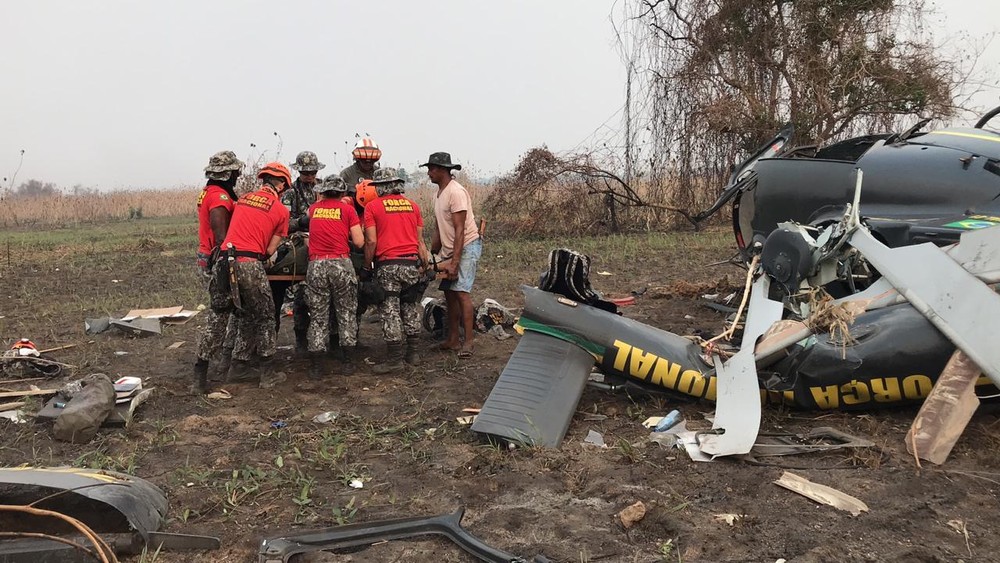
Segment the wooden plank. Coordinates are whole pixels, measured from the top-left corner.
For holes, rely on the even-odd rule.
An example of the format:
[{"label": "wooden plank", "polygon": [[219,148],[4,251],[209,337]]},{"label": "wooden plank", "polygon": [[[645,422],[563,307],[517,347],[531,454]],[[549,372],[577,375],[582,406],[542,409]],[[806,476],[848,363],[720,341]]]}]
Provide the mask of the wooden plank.
[{"label": "wooden plank", "polygon": [[52,395],[58,392],[58,389],[42,389],[38,390],[13,391],[7,392],[0,392],[0,398],[23,397],[29,396]]},{"label": "wooden plank", "polygon": [[18,408],[22,407],[27,403],[23,402],[10,402],[6,403],[0,403],[0,411],[12,410]]}]

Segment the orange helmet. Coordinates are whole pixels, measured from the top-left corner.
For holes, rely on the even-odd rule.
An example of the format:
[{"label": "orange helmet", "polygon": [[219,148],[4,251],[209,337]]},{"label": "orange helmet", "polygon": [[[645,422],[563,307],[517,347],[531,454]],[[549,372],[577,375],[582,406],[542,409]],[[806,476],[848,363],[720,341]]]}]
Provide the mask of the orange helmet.
[{"label": "orange helmet", "polygon": [[284,180],[286,189],[290,187],[292,182],[290,170],[283,164],[277,161],[266,164],[257,175],[258,179],[262,179],[266,175],[273,176]]},{"label": "orange helmet", "polygon": [[355,201],[363,207],[366,207],[368,203],[378,198],[376,188],[372,181],[367,179],[363,179],[357,184],[356,188]]},{"label": "orange helmet", "polygon": [[35,344],[26,338],[22,338],[13,344],[11,348],[17,356],[31,356],[38,357],[40,354]]},{"label": "orange helmet", "polygon": [[380,160],[382,153],[377,143],[373,139],[365,137],[358,140],[352,153],[353,158],[356,160],[369,160],[376,161]]}]

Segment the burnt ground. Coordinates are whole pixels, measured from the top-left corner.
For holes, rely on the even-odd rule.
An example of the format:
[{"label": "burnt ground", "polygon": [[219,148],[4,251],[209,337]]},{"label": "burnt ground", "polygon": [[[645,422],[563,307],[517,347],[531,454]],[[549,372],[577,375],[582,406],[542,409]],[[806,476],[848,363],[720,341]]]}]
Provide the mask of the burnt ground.
[{"label": "burnt ground", "polygon": [[[291,323],[284,322],[278,342],[288,382],[268,391],[246,384],[225,385],[233,399],[209,400],[186,395],[199,321],[165,328],[163,336],[128,338],[116,333],[85,336],[83,318],[124,314],[129,308],[183,305],[190,309],[206,301],[190,258],[194,245],[193,220],[179,219],[0,234],[0,273],[0,338],[6,344],[24,335],[43,347],[77,344],[48,356],[78,366],[74,374],[140,375],[155,392],[130,428],[105,430],[89,445],[54,442],[46,425],[1,423],[0,465],[75,465],[126,471],[154,482],[167,493],[171,505],[165,531],[218,535],[224,548],[213,553],[160,553],[156,561],[254,561],[258,542],[265,537],[346,523],[449,512],[464,505],[466,527],[490,544],[525,557],[542,553],[553,561],[893,561],[996,561],[1000,545],[995,522],[999,481],[997,416],[984,407],[976,414],[945,466],[918,469],[902,443],[915,408],[848,414],[766,408],[762,431],[800,431],[827,425],[874,440],[879,447],[855,452],[792,456],[766,466],[731,460],[695,464],[681,451],[650,443],[640,421],[679,407],[691,425],[707,427],[713,405],[672,397],[617,394],[587,389],[561,449],[493,447],[456,422],[463,408],[481,406],[517,341],[480,336],[475,357],[462,361],[447,353],[426,352],[424,366],[385,377],[374,377],[367,366],[350,378],[333,375],[319,385],[305,379],[305,362],[291,357]],[[696,298],[702,289],[741,287],[743,272],[731,266],[710,266],[733,253],[728,234],[723,231],[549,241],[488,241],[474,298],[492,297],[513,308],[522,305],[516,286],[536,280],[551,246],[573,246],[594,257],[594,287],[611,295],[651,287],[624,315],[679,334],[718,333],[725,319]],[[351,554],[323,554],[314,561],[473,561],[441,538],[383,544]],[[786,469],[861,498],[871,510],[857,517],[816,503],[772,484]],[[614,515],[639,500],[648,508],[645,518],[626,531]],[[364,324],[362,336],[368,358],[378,359],[382,341],[376,325]],[[603,450],[582,443],[589,430],[601,431],[609,447]],[[333,424],[314,424],[311,417],[327,410],[340,414]],[[4,376],[4,390],[27,387]],[[731,525],[716,518],[719,514],[741,515]],[[349,487],[351,480],[362,480],[363,489]]]}]

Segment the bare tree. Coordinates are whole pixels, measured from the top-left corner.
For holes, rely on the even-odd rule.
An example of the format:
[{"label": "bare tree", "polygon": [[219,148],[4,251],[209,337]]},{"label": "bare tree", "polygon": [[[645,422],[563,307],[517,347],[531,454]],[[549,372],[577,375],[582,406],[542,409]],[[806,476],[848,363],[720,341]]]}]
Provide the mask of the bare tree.
[{"label": "bare tree", "polygon": [[953,101],[973,66],[940,53],[924,28],[926,15],[924,0],[626,0],[623,13],[624,35],[644,49],[631,51],[633,64],[643,69],[644,102],[649,106],[649,147],[646,153],[652,176],[686,187],[672,203],[682,207],[702,207],[712,199],[739,155],[748,153],[767,141],[785,122],[795,125],[797,143],[814,144],[851,134],[893,130],[917,116],[940,119],[954,115],[961,107]]}]

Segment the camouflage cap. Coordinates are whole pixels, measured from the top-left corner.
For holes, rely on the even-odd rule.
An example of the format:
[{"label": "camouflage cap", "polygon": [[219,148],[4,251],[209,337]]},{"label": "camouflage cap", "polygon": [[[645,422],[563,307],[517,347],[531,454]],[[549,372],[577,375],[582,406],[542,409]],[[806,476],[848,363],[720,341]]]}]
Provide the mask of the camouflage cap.
[{"label": "camouflage cap", "polygon": [[380,184],[384,184],[394,182],[398,182],[403,183],[404,181],[399,175],[397,169],[393,168],[382,168],[375,171],[372,179],[372,183],[377,185]]},{"label": "camouflage cap", "polygon": [[223,181],[229,179],[230,175],[232,171],[240,171],[244,168],[244,163],[238,159],[233,151],[221,151],[211,156],[208,166],[204,168],[206,178],[216,180]]},{"label": "camouflage cap", "polygon": [[347,183],[337,174],[331,174],[316,184],[313,188],[314,192],[321,193],[329,191],[338,192],[347,192]]},{"label": "camouflage cap", "polygon": [[400,176],[396,168],[383,168],[375,171],[372,181],[378,195],[383,196],[387,194],[400,193],[404,192],[404,186],[405,182]]},{"label": "camouflage cap", "polygon": [[326,165],[320,162],[316,153],[309,151],[302,151],[297,156],[295,162],[291,166],[292,169],[301,172],[318,171],[326,167]]}]

